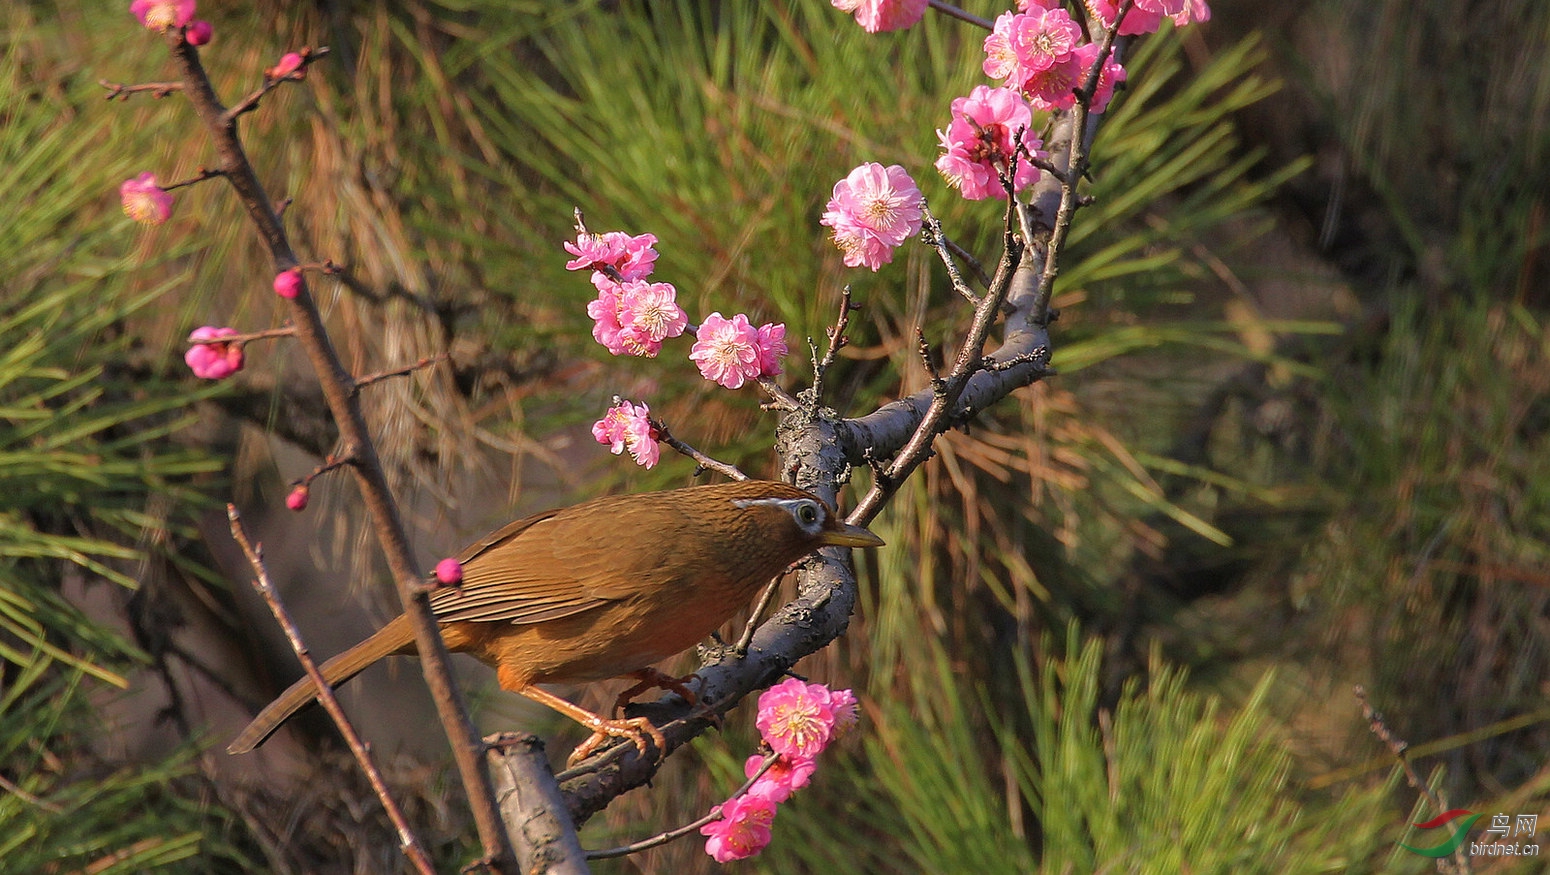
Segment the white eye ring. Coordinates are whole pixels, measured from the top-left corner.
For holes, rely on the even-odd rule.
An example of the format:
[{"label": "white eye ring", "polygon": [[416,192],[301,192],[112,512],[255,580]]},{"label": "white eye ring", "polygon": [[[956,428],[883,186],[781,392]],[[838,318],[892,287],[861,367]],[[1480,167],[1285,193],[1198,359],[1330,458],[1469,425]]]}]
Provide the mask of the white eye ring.
[{"label": "white eye ring", "polygon": [[735,506],[745,508],[760,505],[774,505],[785,509],[803,531],[815,535],[822,527],[826,512],[819,503],[809,499],[741,499],[732,501]]}]

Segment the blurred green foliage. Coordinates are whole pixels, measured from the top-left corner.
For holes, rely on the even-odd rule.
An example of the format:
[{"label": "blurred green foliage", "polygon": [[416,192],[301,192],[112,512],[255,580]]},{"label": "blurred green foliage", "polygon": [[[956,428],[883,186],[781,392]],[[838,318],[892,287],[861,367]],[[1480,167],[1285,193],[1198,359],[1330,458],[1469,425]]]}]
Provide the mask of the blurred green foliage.
[{"label": "blurred green foliage", "polygon": [[9,872],[131,873],[166,868],[205,872],[238,858],[224,835],[232,818],[202,799],[191,746],[153,763],[114,763],[103,758],[103,725],[91,700],[127,684],[125,673],[146,661],[139,648],[61,594],[61,584],[134,588],[151,555],[198,575],[199,565],[167,549],[173,539],[190,537],[191,510],[204,503],[189,481],[220,470],[220,461],[173,440],[195,421],[188,406],[203,395],[148,364],[128,322],[157,303],[168,287],[137,288],[127,280],[139,259],[125,254],[135,232],[126,218],[96,208],[131,171],[126,158],[90,153],[106,133],[66,114],[40,111],[51,99],[48,88],[21,69],[30,53],[14,45],[0,66],[0,198],[10,205],[0,228],[0,778],[0,867]]},{"label": "blurred green foliage", "polygon": [[[1330,89],[1328,117],[1395,234],[1368,297],[1388,312],[1379,332],[1261,316],[1218,287],[1276,221],[1263,205],[1307,160],[1272,166],[1240,134],[1239,115],[1277,92],[1258,38],[1187,55],[1171,33],[1142,42],[1094,152],[1093,205],[1080,214],[1063,267],[1055,355],[1063,376],[984,414],[971,435],[953,434],[878,524],[892,547],[875,560],[851,636],[802,669],[864,691],[866,723],[782,814],[758,871],[1421,871],[1419,859],[1390,854],[1413,797],[1374,775],[1313,792],[1305,777],[1379,756],[1341,686],[1362,679],[1413,740],[1446,736],[1543,707],[1546,510],[1547,354],[1535,253],[1543,250],[1545,68],[1504,47],[1481,75],[1416,86],[1417,47],[1443,44],[1460,65],[1476,58],[1430,6],[1413,17],[1396,1],[1347,9],[1346,32],[1376,35],[1356,88]],[[335,6],[324,21],[302,4],[220,9],[207,60],[223,94],[240,94],[285,47],[329,43],[335,54],[243,122],[264,179],[297,199],[286,215],[305,254],[347,261],[381,302],[325,289],[324,304],[364,371],[460,340],[504,359],[507,381],[460,386],[455,416],[383,416],[390,452],[408,467],[451,422],[569,469],[542,441],[592,421],[614,392],[645,400],[701,449],[765,471],[772,423],[753,394],[712,391],[672,349],[656,362],[610,360],[588,337],[589,283],[561,267],[575,207],[594,230],[652,231],[692,320],[741,309],[792,326],[791,382],[802,385],[802,336],[821,337],[847,281],[864,304],[832,401],[852,414],[924,384],[912,332],[950,339],[965,317],[932,254],[911,246],[883,273],[845,271],[816,221],[833,182],[861,160],[905,164],[957,243],[992,261],[1000,213],[952,196],[930,166],[949,100],[978,81],[979,35],[934,16],[908,32],[868,37],[822,2],[458,3]],[[0,505],[0,774],[28,795],[0,792],[0,860],[22,872],[105,861],[103,871],[243,869],[257,864],[237,811],[198,793],[187,753],[144,766],[95,761],[88,689],[116,682],[144,656],[59,596],[64,578],[131,587],[148,554],[203,575],[187,557],[160,551],[199,500],[189,484],[226,466],[180,444],[189,402],[216,392],[179,379],[179,339],[193,323],[265,324],[273,304],[251,235],[218,185],[183,191],[171,226],[131,231],[110,194],[119,180],[147,168],[174,180],[207,159],[178,100],[102,105],[94,80],[160,79],[163,49],[104,4],[11,5],[0,84],[0,198],[18,211],[0,226]],[[732,786],[751,743],[735,727],[589,828],[589,840],[641,834],[694,816]],[[1448,772],[1471,804],[1542,805],[1539,723],[1449,750]],[[1445,143],[1461,163],[1434,190],[1407,149],[1471,109],[1484,84],[1487,144]],[[1221,384],[1248,365],[1264,378],[1214,412],[1199,456],[1176,452]],[[1495,3],[1471,25],[1519,45],[1547,32],[1544,10],[1508,29]],[[687,465],[674,459],[647,473],[597,467],[640,488],[682,483]],[[644,858],[663,872],[704,866],[693,841]],[[1181,594],[1136,571],[1153,560],[1211,588]],[[285,377],[283,351],[252,356],[251,372]],[[236,489],[270,473],[250,463]]]}]

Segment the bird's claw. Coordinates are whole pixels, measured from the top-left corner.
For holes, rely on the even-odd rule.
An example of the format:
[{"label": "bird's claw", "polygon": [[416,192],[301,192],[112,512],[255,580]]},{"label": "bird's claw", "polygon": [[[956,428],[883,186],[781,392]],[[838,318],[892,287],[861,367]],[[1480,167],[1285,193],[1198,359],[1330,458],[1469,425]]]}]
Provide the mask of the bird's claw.
[{"label": "bird's claw", "polygon": [[573,767],[593,754],[611,737],[626,738],[632,741],[642,756],[647,756],[647,737],[654,744],[660,757],[666,750],[665,736],[645,717],[626,719],[612,719],[596,718],[596,722],[588,722],[588,726],[593,729],[593,734],[570,754],[567,760],[567,768]]}]

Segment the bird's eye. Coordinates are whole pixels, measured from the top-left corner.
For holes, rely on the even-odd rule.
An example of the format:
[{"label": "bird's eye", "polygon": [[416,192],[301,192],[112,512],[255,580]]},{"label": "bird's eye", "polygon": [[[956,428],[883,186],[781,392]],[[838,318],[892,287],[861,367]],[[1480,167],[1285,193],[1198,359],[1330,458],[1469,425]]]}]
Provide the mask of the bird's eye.
[{"label": "bird's eye", "polygon": [[819,521],[819,512],[816,506],[810,502],[803,502],[796,508],[796,514],[799,522],[805,526],[813,525]]}]

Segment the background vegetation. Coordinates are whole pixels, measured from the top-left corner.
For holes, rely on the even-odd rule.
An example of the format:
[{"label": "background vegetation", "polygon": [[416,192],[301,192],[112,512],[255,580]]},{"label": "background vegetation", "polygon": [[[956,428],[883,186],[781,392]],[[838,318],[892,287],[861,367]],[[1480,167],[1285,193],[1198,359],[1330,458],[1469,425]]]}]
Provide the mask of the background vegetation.
[{"label": "background vegetation", "polygon": [[[1094,207],[1081,214],[1059,290],[1055,378],[952,436],[876,526],[891,544],[866,567],[863,605],[848,637],[800,669],[864,693],[866,723],[776,823],[776,845],[749,869],[772,872],[1423,871],[1432,863],[1393,849],[1408,821],[1426,818],[1349,694],[1361,682],[1452,805],[1495,813],[1543,813],[1546,798],[1550,375],[1544,191],[1550,190],[1550,13],[1539,3],[1312,3],[1265,15],[1259,4],[1222,2],[1208,27],[1144,42],[1095,153]],[[217,31],[207,62],[225,94],[241,92],[285,49],[327,43],[335,54],[245,124],[261,173],[296,199],[286,214],[306,252],[350,265],[352,279],[325,302],[361,373],[451,348],[454,368],[373,391],[374,418],[429,558],[520,512],[613,489],[684,484],[687,462],[636,472],[589,445],[586,429],[613,394],[644,397],[693,443],[766,474],[769,421],[752,394],[713,390],[679,362],[613,362],[589,340],[587,290],[557,256],[578,205],[593,228],[654,232],[691,315],[738,308],[819,337],[847,281],[864,305],[839,391],[852,414],[921,385],[913,326],[941,338],[965,317],[928,253],[915,248],[879,274],[846,272],[815,222],[832,182],[862,159],[905,164],[958,242],[989,256],[999,216],[952,197],[929,167],[948,100],[978,80],[979,35],[936,17],[906,34],[869,38],[822,2],[560,4],[461,2],[204,5]],[[0,869],[7,871],[382,871],[400,864],[378,814],[322,730],[247,762],[215,753],[249,710],[297,671],[253,604],[211,510],[234,496],[260,527],[316,650],[364,636],[379,593],[344,489],[297,517],[277,510],[286,480],[310,469],[332,438],[285,347],[250,348],[250,367],[233,384],[197,385],[181,364],[181,337],[199,323],[266,326],[278,318],[247,228],[215,185],[181,193],[173,222],[146,232],[119,215],[115,185],[142,169],[181,179],[209,160],[179,100],[104,103],[97,80],[148,81],[164,75],[164,50],[114,4],[9,0],[0,78],[0,484]],[[407,691],[381,673],[353,697],[447,868],[467,858],[468,832]],[[753,742],[737,714],[727,728],[587,827],[583,842],[598,847],[692,818],[726,794]],[[598,871],[694,871],[706,864],[694,842]],[[492,695],[485,720],[537,724]]]}]

